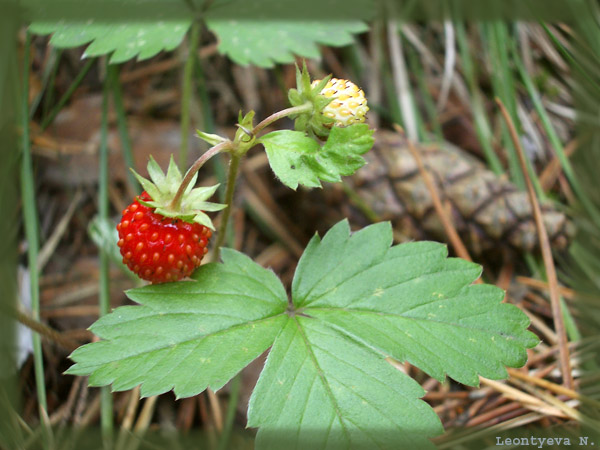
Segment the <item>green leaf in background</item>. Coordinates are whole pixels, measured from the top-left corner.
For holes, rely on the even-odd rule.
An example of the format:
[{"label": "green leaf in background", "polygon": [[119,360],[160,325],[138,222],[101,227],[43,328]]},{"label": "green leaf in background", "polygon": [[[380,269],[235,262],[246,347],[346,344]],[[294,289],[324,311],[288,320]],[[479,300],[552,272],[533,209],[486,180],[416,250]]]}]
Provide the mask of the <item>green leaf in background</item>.
[{"label": "green leaf in background", "polygon": [[99,216],[95,216],[88,226],[88,233],[90,237],[99,249],[103,249],[107,253],[110,260],[114,264],[131,278],[138,281],[140,280],[135,273],[128,269],[126,265],[122,263],[122,257],[117,242],[119,239],[116,224],[109,220],[102,220]]},{"label": "green leaf in background", "polygon": [[[265,0],[258,2],[249,2],[245,0],[214,1],[203,16],[209,29],[217,35],[220,52],[240,64],[252,64],[263,67],[272,67],[276,63],[289,63],[295,61],[295,55],[305,57],[316,58],[320,56],[319,45],[342,46],[353,42],[353,34],[369,30],[366,23],[353,17],[368,17],[376,11],[369,2],[359,2],[351,7],[364,9],[365,13],[355,12],[342,20],[337,20],[346,6],[339,1],[326,3],[315,1],[309,9],[305,3],[285,2],[278,0]],[[70,48],[90,43],[83,54],[87,57],[111,54],[110,63],[120,63],[136,57],[140,60],[149,58],[164,50],[169,51],[174,49],[180,44],[192,23],[192,19],[165,20],[125,21],[117,23],[87,21],[83,22],[34,22],[30,27],[31,32],[38,34],[53,34],[50,43],[58,48]],[[302,13],[302,20],[297,20],[296,10]]]},{"label": "green leaf in background", "polygon": [[[351,44],[353,40],[352,34],[367,31],[368,27],[362,20],[339,20],[340,14],[346,6],[340,2],[308,2],[289,2],[278,0],[265,0],[254,2],[243,0],[229,0],[214,3],[206,16],[207,27],[217,35],[219,42],[219,51],[229,57],[235,62],[243,65],[252,64],[261,67],[273,67],[275,63],[290,63],[295,61],[294,55],[309,58],[316,58],[320,57],[319,44],[341,46]],[[301,14],[300,19],[294,13],[295,9]],[[359,14],[353,17],[366,17]],[[367,13],[373,13],[372,7]]]},{"label": "green leaf in background", "polygon": [[53,34],[49,43],[59,48],[70,48],[90,43],[84,53],[84,57],[92,57],[112,53],[110,63],[120,63],[136,57],[140,60],[148,59],[163,50],[168,51],[175,49],[181,42],[191,24],[191,20],[175,21],[103,23],[88,22],[35,22],[30,27],[30,31],[37,34]]},{"label": "green leaf in background", "polygon": [[435,412],[422,400],[423,388],[391,364],[395,361],[408,361],[442,381],[446,374],[465,384],[478,385],[478,374],[494,379],[506,377],[505,365],[516,367],[526,362],[526,349],[537,344],[537,338],[526,330],[529,322],[525,314],[512,305],[502,303],[503,291],[493,286],[470,284],[480,275],[481,267],[457,258],[447,258],[446,246],[432,242],[416,242],[392,246],[392,228],[388,222],[372,225],[352,234],[347,221],[341,221],[321,239],[316,235],[309,243],[299,263],[292,284],[290,304],[284,288],[275,275],[234,250],[223,249],[223,264],[205,264],[194,275],[195,281],[171,283],[130,290],[128,296],[141,305],[121,307],[96,322],[91,328],[103,341],[83,346],[71,355],[76,363],[67,373],[90,376],[90,385],[113,385],[114,390],[125,390],[141,384],[143,396],[154,395],[173,389],[178,397],[193,396],[208,387],[219,389],[242,368],[271,346],[269,356],[250,400],[247,425],[259,428],[256,449],[311,448],[344,449],[433,448],[429,439],[443,431]]},{"label": "green leaf in background", "polygon": [[292,189],[296,189],[299,184],[309,187],[321,187],[320,180],[331,182],[339,182],[342,176],[350,175],[365,164],[365,160],[360,156],[370,150],[374,142],[373,131],[365,124],[355,124],[344,128],[333,127],[327,141],[322,147],[313,139],[306,136],[304,132],[285,130],[275,131],[264,136],[259,140],[265,147],[271,168],[282,182]]},{"label": "green leaf in background", "polygon": [[130,389],[140,384],[142,396],[156,395],[173,389],[178,398],[196,395],[208,387],[218,390],[237,373],[270,346],[288,317],[283,313],[287,307],[286,293],[277,277],[270,271],[262,268],[240,253],[225,248],[222,252],[224,264],[204,264],[195,274],[196,281],[152,285],[128,291],[127,295],[141,305],[122,307],[96,321],[90,329],[104,340],[79,347],[70,357],[76,362],[66,373],[77,375],[90,375],[90,385],[112,385],[115,391]]},{"label": "green leaf in background", "polygon": [[321,320],[353,339],[357,339],[400,361],[407,361],[441,381],[447,375],[466,385],[478,385],[478,375],[493,379],[506,378],[504,365],[515,367],[523,365],[527,358],[526,349],[537,345],[538,338],[526,329],[529,323],[527,316],[514,305],[502,303],[504,292],[495,286],[470,284],[480,276],[481,269],[478,265],[456,258],[447,258],[447,246],[432,242],[413,242],[392,247],[392,229],[388,222],[373,225],[351,235],[347,221],[342,221],[332,228],[322,240],[315,236],[308,245],[298,265],[292,287],[293,302],[304,313]]}]

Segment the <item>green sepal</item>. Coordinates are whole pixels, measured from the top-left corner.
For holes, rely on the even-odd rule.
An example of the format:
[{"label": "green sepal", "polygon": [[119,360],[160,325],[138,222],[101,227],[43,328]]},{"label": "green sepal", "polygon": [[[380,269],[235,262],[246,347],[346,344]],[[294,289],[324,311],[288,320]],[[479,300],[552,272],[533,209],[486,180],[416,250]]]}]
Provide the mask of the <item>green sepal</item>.
[{"label": "green sepal", "polygon": [[313,87],[311,84],[310,76],[305,63],[303,61],[302,72],[296,64],[296,89],[290,89],[288,92],[288,98],[292,106],[299,106],[308,103],[313,105],[311,110],[297,114],[290,115],[290,119],[295,120],[294,129],[312,135],[327,137],[334,120],[322,114],[323,109],[333,100],[320,94],[322,90],[331,78],[331,74],[321,80]]},{"label": "green sepal", "polygon": [[[154,184],[159,185],[165,182],[165,176],[162,170],[158,164],[151,155],[148,163],[147,168],[149,175]],[[173,156],[171,154],[170,165],[173,160]]]},{"label": "green sepal", "polygon": [[299,106],[304,103],[301,95],[298,91],[297,89],[291,88],[288,92],[288,99],[291,105],[294,106]]},{"label": "green sepal", "polygon": [[[302,91],[305,92],[310,92],[311,90],[311,86],[310,75],[307,68],[305,59],[304,61],[303,59],[303,64],[302,71],[300,75],[301,85],[300,83],[299,88],[301,87]],[[297,70],[298,72],[298,67]]]},{"label": "green sepal", "polygon": [[332,77],[332,75],[330,74],[324,78],[312,88],[312,91],[313,95],[323,97],[319,95],[321,92]]},{"label": "green sepal", "polygon": [[214,146],[223,142],[227,140],[227,139],[215,134],[206,133],[201,131],[202,130],[196,130],[197,136],[199,138],[203,140],[212,146]]},{"label": "green sepal", "polygon": [[245,130],[251,131],[254,127],[253,121],[254,119],[255,113],[252,109],[244,117],[240,111],[238,119],[238,130],[237,130],[234,138],[234,142],[239,143],[243,143],[247,144],[253,141],[254,137],[249,135]]},{"label": "green sepal", "polygon": [[214,230],[213,224],[204,211],[218,211],[224,209],[226,205],[207,201],[215,192],[219,185],[204,187],[193,188],[197,178],[197,172],[186,188],[178,206],[174,207],[171,204],[183,180],[183,177],[172,155],[170,160],[166,175],[151,155],[147,168],[151,181],[142,177],[131,169],[137,179],[152,200],[143,200],[138,197],[138,202],[143,205],[155,209],[155,213],[169,218],[182,220],[189,223],[197,223],[208,227]]},{"label": "green sepal", "polygon": [[159,195],[159,191],[157,187],[150,181],[142,177],[132,168],[130,168],[131,171],[141,185],[144,190],[149,194],[151,198],[157,198]]}]

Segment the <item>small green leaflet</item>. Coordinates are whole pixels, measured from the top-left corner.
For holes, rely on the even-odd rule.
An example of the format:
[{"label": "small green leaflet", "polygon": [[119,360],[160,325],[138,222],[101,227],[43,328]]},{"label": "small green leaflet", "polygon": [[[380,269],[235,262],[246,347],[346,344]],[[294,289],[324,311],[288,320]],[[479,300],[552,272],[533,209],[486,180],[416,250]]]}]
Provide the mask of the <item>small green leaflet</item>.
[{"label": "small green leaflet", "polygon": [[60,48],[70,48],[90,43],[84,52],[84,57],[92,57],[112,53],[110,63],[121,63],[136,57],[139,61],[150,58],[163,50],[168,51],[175,49],[181,42],[191,24],[191,20],[181,20],[177,21],[135,22],[107,23],[96,23],[92,21],[82,22],[35,22],[30,27],[31,32],[38,34],[53,34],[49,43]]},{"label": "small green leaflet", "polygon": [[283,183],[292,189],[296,189],[299,184],[309,187],[321,187],[320,180],[331,182],[341,181],[341,176],[348,176],[364,165],[365,161],[361,156],[370,150],[374,142],[373,131],[365,124],[355,124],[344,128],[333,127],[327,140],[322,147],[315,140],[308,137],[302,132],[298,131],[284,130],[272,132],[262,137],[259,141],[264,145],[272,170]]},{"label": "small green leaflet", "polygon": [[448,258],[445,245],[431,242],[418,242],[392,246],[392,230],[389,222],[369,226],[352,234],[347,221],[341,221],[322,238],[313,237],[300,260],[292,285],[292,297],[290,305],[284,288],[275,275],[234,250],[223,249],[223,263],[203,265],[194,276],[194,280],[128,290],[128,297],[142,305],[121,307],[96,322],[91,329],[104,340],[83,346],[72,354],[75,364],[67,373],[90,376],[90,385],[112,385],[115,390],[126,390],[142,383],[142,395],[153,395],[173,389],[178,397],[195,395],[207,387],[220,388],[254,358],[271,346],[266,364],[250,400],[247,425],[259,428],[256,444],[258,449],[275,448],[433,448],[429,439],[443,431],[435,412],[421,399],[425,391],[407,375],[393,367],[389,360],[409,361],[441,381],[446,374],[466,384],[478,385],[478,374],[495,379],[507,376],[504,366],[518,367],[526,362],[526,349],[535,346],[538,338],[526,330],[529,322],[525,314],[513,305],[502,303],[503,291],[493,286],[470,284],[480,275],[480,266],[458,259]]}]

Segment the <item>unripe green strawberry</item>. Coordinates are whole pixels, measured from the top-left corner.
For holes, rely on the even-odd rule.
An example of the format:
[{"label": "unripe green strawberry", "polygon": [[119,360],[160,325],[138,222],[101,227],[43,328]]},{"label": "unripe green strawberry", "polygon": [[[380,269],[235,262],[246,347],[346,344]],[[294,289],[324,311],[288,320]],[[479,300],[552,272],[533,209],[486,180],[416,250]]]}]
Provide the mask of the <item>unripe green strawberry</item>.
[{"label": "unripe green strawberry", "polygon": [[[365,121],[365,116],[368,110],[367,101],[363,91],[356,85],[350,81],[342,79],[331,78],[320,92],[324,97],[333,99],[330,103],[325,106],[322,112],[327,117],[334,119],[333,125],[340,127],[344,127],[356,123],[361,123]],[[316,80],[311,83],[314,88],[321,80]]]},{"label": "unripe green strawberry", "polygon": [[188,223],[178,219],[170,218],[155,213],[153,209],[142,204],[137,200],[148,201],[152,198],[144,192],[123,211],[123,216],[117,227],[119,238],[118,244],[125,264],[141,278],[154,283],[161,283],[179,280],[190,275],[200,264],[203,257],[207,251],[207,245],[212,233],[210,229],[197,223]]}]

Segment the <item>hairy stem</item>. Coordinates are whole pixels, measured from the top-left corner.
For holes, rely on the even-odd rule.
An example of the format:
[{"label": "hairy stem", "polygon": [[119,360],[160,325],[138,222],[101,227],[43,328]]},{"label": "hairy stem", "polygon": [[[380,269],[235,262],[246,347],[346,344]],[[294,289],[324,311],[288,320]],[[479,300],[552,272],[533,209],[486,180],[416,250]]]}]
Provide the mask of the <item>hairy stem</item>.
[{"label": "hairy stem", "polygon": [[222,216],[217,235],[217,239],[213,253],[212,260],[213,262],[218,261],[220,254],[220,249],[225,239],[226,232],[229,219],[233,205],[233,198],[241,156],[231,152],[231,159],[228,174],[227,184],[225,198],[225,202],[227,206],[223,211]]},{"label": "hairy stem", "polygon": [[233,148],[232,141],[227,140],[212,147],[197,159],[187,172],[177,192],[170,205],[170,209],[177,209],[180,205],[183,194],[192,180],[194,176],[198,171],[210,158],[223,151],[229,150]]},{"label": "hairy stem", "polygon": [[310,111],[313,107],[312,103],[308,102],[304,104],[299,106],[298,106],[285,109],[277,112],[271,115],[263,120],[257,125],[253,128],[252,133],[254,135],[258,134],[261,130],[265,128],[269,125],[278,120],[291,115],[295,114],[299,114],[305,112]]}]

